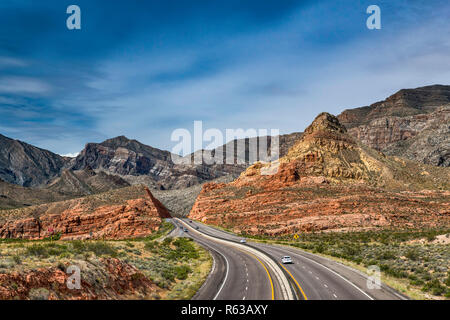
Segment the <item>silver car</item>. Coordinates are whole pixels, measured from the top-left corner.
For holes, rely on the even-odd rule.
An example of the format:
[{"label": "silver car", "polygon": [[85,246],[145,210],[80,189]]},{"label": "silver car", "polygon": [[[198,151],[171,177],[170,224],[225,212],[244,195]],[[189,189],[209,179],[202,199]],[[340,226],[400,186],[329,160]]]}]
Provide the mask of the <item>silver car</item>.
[{"label": "silver car", "polygon": [[292,264],[293,262],[290,256],[284,256],[283,258],[282,256],[282,260],[281,258],[283,264]]}]

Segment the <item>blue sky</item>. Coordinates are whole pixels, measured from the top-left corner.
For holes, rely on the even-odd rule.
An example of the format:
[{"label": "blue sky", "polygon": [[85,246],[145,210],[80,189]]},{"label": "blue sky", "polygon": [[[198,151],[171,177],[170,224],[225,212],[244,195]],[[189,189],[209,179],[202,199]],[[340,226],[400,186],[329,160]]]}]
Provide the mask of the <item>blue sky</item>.
[{"label": "blue sky", "polygon": [[[172,130],[180,128],[192,129],[194,120],[202,120],[204,128],[253,128],[280,129],[281,133],[301,131],[323,110],[337,115],[344,109],[367,105],[385,98],[399,89],[434,84],[450,84],[450,6],[447,0],[374,1],[318,1],[262,0],[256,1],[234,0],[146,1],[138,0],[96,1],[88,0],[23,1],[2,0],[0,4],[0,133],[61,154],[76,153],[88,142],[99,142],[114,136],[124,135],[156,147],[169,150],[176,144],[170,141]],[[82,30],[70,31],[66,28],[66,8],[73,3],[80,6],[82,14]],[[366,29],[366,8],[373,3],[381,7],[382,30]]]}]

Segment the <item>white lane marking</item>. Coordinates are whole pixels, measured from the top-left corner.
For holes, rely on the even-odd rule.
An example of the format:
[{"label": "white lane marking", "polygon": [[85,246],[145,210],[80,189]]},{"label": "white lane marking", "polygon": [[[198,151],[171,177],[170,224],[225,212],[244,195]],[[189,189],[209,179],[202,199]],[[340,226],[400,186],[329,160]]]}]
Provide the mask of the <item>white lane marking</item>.
[{"label": "white lane marking", "polygon": [[350,281],[333,270],[303,255],[298,253],[294,253],[293,251],[289,250],[289,251],[293,253],[318,265],[325,269],[334,274],[343,280],[348,283],[366,296],[371,300],[375,300],[374,299],[360,288]]},{"label": "white lane marking", "polygon": [[205,238],[209,238],[218,243],[224,243],[228,245],[236,248],[240,248],[248,253],[250,253],[258,257],[267,264],[274,274],[277,280],[280,285],[281,292],[283,299],[290,300],[294,299],[292,291],[290,290],[290,286],[287,278],[284,274],[281,268],[270,258],[266,254],[251,247],[247,246],[228,240],[217,238],[206,233],[196,230],[184,221],[177,218],[177,220],[190,229],[195,233],[199,234]]},{"label": "white lane marking", "polygon": [[218,253],[225,259],[226,263],[226,274],[223,282],[217,293],[213,299],[215,301],[221,292],[228,278],[229,270],[229,263],[227,259],[223,254],[216,250],[217,254]]},{"label": "white lane marking", "polygon": [[248,286],[246,286],[245,290],[247,291],[248,290]]},{"label": "white lane marking", "polygon": [[328,287],[325,283],[324,286],[325,288],[329,288]]}]

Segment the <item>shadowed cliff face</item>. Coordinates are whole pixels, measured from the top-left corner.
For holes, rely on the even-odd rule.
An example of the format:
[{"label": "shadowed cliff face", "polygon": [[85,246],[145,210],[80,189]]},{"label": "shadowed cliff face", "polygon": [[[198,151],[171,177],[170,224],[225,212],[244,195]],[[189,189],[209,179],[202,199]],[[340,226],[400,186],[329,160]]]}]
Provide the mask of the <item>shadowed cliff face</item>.
[{"label": "shadowed cliff face", "polygon": [[390,155],[398,156],[417,161],[438,166],[450,166],[450,128],[448,124],[450,120],[450,86],[435,85],[414,89],[403,89],[385,100],[366,107],[347,110],[338,116],[340,122],[349,129],[349,134],[366,145]]},{"label": "shadowed cliff face", "polygon": [[20,141],[11,139],[0,135],[0,179],[10,183],[28,187],[33,186],[37,186],[48,181],[50,179],[59,175],[61,170],[68,160],[52,152],[35,147]]},{"label": "shadowed cliff face", "polygon": [[[327,113],[322,113],[311,124],[300,139],[279,162],[270,164],[257,163],[249,168],[234,182],[227,184],[205,184],[189,216],[204,222],[228,227],[243,233],[276,235],[317,230],[358,230],[379,227],[418,227],[448,224],[450,217],[449,168],[439,168],[390,157],[362,145],[349,135],[345,127],[339,123],[337,118]],[[271,175],[263,175],[271,167],[276,167],[275,173]],[[429,189],[437,191],[419,191],[424,189]]]},{"label": "shadowed cliff face", "polygon": [[[232,174],[239,175],[250,163],[238,164],[236,159],[242,156],[237,154],[235,149],[235,164],[215,164],[209,165],[205,163],[196,165],[193,162],[193,154],[186,157],[185,160],[192,159],[188,164],[175,164],[172,160],[172,156],[170,152],[159,150],[122,136],[97,144],[89,143],[76,159],[72,160],[70,168],[75,171],[90,168],[97,170],[102,170],[110,174],[118,175],[131,184],[144,184],[157,189],[181,189]],[[293,133],[293,134],[280,136],[280,152],[283,156],[301,134]],[[248,160],[248,142],[242,157]],[[226,147],[223,145],[223,153],[226,158]],[[198,151],[213,153],[218,149],[210,151]],[[237,142],[233,141],[229,143],[235,144]]]}]

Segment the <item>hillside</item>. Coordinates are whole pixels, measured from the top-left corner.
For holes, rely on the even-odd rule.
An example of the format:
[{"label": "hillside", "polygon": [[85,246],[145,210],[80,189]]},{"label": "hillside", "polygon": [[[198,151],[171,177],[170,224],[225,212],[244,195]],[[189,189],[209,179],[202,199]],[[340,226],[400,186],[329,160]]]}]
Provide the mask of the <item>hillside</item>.
[{"label": "hillside", "polygon": [[66,197],[60,193],[49,190],[43,190],[39,189],[22,187],[17,185],[5,182],[0,179],[0,210],[7,209],[11,209],[35,205],[45,203],[64,200]]},{"label": "hillside", "polygon": [[434,85],[412,89],[403,89],[383,101],[364,107],[346,110],[338,116],[340,122],[349,129],[349,134],[366,145],[390,155],[398,156],[436,166],[450,166],[450,129],[448,125],[450,118],[450,86]]},{"label": "hillside", "polygon": [[90,195],[93,194],[100,193],[116,189],[131,186],[128,182],[118,176],[108,174],[102,171],[97,173],[89,167],[84,169],[75,171],[64,169],[61,176],[51,181],[43,190],[47,189],[64,195],[73,197]]},{"label": "hillside", "polygon": [[327,113],[321,113],[306,130],[302,137],[279,162],[270,164],[258,163],[250,167],[234,182],[227,184],[205,184],[189,216],[204,222],[232,228],[237,232],[274,235],[305,231],[330,230],[357,230],[381,227],[409,227],[414,228],[449,223],[450,215],[450,169],[429,166],[385,155],[361,144],[351,137],[344,126],[340,124],[337,118]]},{"label": "hillside", "polygon": [[10,183],[28,187],[33,186],[38,186],[57,176],[68,160],[68,159],[60,156],[49,151],[41,149],[20,141],[8,138],[0,134],[0,179]]},{"label": "hillside", "polygon": [[77,239],[120,239],[146,236],[158,229],[162,222],[162,218],[167,216],[167,209],[142,186],[133,186],[81,198],[45,204],[18,209],[0,211],[0,238],[10,238],[41,239],[59,233],[62,239],[72,240]]}]

